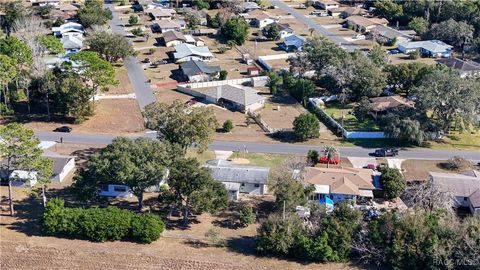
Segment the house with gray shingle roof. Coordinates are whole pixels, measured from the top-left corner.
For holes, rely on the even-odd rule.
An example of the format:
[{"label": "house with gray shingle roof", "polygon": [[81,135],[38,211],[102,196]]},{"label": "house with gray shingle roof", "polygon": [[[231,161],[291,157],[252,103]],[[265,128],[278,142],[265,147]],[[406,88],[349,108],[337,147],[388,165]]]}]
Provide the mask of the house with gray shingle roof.
[{"label": "house with gray shingle roof", "polygon": [[258,91],[250,87],[243,86],[239,85],[231,85],[227,84],[211,88],[204,92],[206,100],[213,103],[220,104],[224,106],[233,110],[237,110],[243,112],[251,111],[255,111],[260,109],[264,107],[265,103],[265,98],[257,94]]},{"label": "house with gray shingle roof", "polygon": [[476,76],[480,75],[480,63],[479,63],[472,61],[466,61],[456,58],[443,58],[445,59],[440,59],[436,60],[437,64],[443,64],[453,69],[457,70],[460,74],[461,77],[463,78],[471,76]]},{"label": "house with gray shingle roof", "polygon": [[204,166],[210,170],[212,176],[215,180],[223,183],[229,192],[229,198],[232,200],[237,200],[239,193],[244,193],[258,195],[265,195],[268,191],[268,184],[269,168],[263,167],[240,165],[235,164],[230,161],[217,159],[208,161]]},{"label": "house with gray shingle roof", "polygon": [[218,77],[218,75],[221,70],[220,66],[208,66],[205,62],[199,61],[188,61],[180,65],[180,69],[185,77],[189,82],[203,82],[210,81]]},{"label": "house with gray shingle roof", "polygon": [[468,207],[473,215],[480,215],[480,171],[473,170],[465,173],[446,173],[430,172],[430,178],[433,185],[441,191],[451,195],[455,207]]}]

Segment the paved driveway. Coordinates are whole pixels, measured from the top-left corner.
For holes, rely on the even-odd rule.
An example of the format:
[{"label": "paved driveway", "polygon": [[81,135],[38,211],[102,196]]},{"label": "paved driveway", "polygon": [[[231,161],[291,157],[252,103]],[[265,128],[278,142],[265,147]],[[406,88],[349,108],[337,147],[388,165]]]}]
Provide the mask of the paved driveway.
[{"label": "paved driveway", "polygon": [[349,160],[352,164],[354,168],[362,168],[367,165],[369,164],[373,164],[376,165],[376,159],[373,157],[348,157]]},{"label": "paved driveway", "polygon": [[[156,98],[141,65],[136,57],[129,57],[124,60],[124,64],[127,70],[128,76],[132,85],[134,89],[135,95],[141,111],[143,111],[145,106],[156,101]],[[110,29],[115,33],[120,34],[125,36],[127,34],[122,25],[122,21],[118,18],[118,13],[114,12],[114,6],[111,4],[104,4],[113,12],[113,19],[109,21]]]}]

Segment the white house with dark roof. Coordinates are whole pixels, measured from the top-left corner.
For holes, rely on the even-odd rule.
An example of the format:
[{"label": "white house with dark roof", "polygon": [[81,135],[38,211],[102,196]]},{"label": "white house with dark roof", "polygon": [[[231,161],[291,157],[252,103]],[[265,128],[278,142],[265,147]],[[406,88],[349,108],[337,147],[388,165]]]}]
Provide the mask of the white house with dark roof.
[{"label": "white house with dark roof", "polygon": [[473,170],[465,173],[446,173],[430,172],[430,178],[433,185],[441,191],[451,195],[455,207],[468,207],[473,215],[480,215],[480,171]]},{"label": "white house with dark roof", "polygon": [[213,59],[214,57],[207,46],[198,46],[198,47],[194,45],[183,43],[176,46],[175,47],[175,51],[173,55],[176,63],[181,63],[193,60],[200,61],[209,61]]},{"label": "white house with dark roof", "polygon": [[180,69],[185,77],[189,82],[203,82],[210,81],[218,77],[219,73],[221,70],[220,66],[208,66],[205,62],[199,61],[188,61],[180,64]]},{"label": "white house with dark roof", "polygon": [[263,167],[240,165],[235,164],[230,161],[217,159],[208,161],[204,166],[204,167],[209,169],[213,178],[217,181],[222,182],[225,186],[229,193],[229,198],[234,201],[238,199],[239,193],[242,193],[258,195],[265,195],[268,191],[268,184],[269,168]]},{"label": "white house with dark roof", "polygon": [[283,24],[276,22],[275,22],[270,25],[270,27],[276,26],[277,27],[278,27],[280,35],[280,39],[284,39],[287,37],[294,35],[294,31],[290,26],[288,23]]},{"label": "white house with dark roof", "polygon": [[442,64],[447,66],[459,72],[461,77],[463,78],[468,77],[479,76],[480,74],[480,63],[479,63],[472,61],[467,61],[456,58],[442,58],[444,59],[440,59],[436,60],[437,64]]},{"label": "white house with dark roof", "polygon": [[258,92],[254,88],[238,85],[228,85],[228,84],[211,88],[204,92],[205,98],[208,102],[219,104],[233,110],[237,110],[242,112],[253,111],[259,110],[265,106],[265,98],[257,94]]},{"label": "white house with dark roof", "polygon": [[246,112],[259,110],[265,106],[265,98],[257,93],[259,92],[254,89],[246,86],[229,84],[225,85],[221,85],[213,87],[201,88],[192,88],[179,85],[177,86],[177,90],[204,100],[208,103],[213,103],[234,110],[246,113]]}]

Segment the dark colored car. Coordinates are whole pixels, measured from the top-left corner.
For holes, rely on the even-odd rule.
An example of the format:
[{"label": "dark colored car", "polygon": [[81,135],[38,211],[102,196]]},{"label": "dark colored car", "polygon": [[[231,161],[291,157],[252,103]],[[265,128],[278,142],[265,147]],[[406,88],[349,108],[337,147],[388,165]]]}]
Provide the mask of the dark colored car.
[{"label": "dark colored car", "polygon": [[375,156],[380,157],[393,157],[398,155],[398,150],[394,148],[383,148],[375,150]]},{"label": "dark colored car", "polygon": [[67,126],[62,126],[60,127],[59,127],[53,130],[55,132],[61,132],[68,133],[72,131],[72,128]]},{"label": "dark colored car", "polygon": [[146,63],[150,63],[151,62],[149,58],[146,58],[141,62]]}]

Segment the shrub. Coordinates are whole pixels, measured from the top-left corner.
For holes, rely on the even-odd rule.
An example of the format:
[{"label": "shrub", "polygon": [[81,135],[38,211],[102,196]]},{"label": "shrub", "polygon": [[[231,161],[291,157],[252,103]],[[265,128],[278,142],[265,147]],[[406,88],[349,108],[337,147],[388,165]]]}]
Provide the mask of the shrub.
[{"label": "shrub", "polygon": [[219,79],[221,80],[225,80],[227,78],[228,74],[229,73],[225,70],[221,70],[219,74]]},{"label": "shrub", "polygon": [[256,216],[253,210],[252,206],[248,205],[243,205],[239,212],[239,220],[241,224],[243,227],[247,227],[249,225],[254,223],[256,219]]},{"label": "shrub", "polygon": [[113,207],[109,207],[104,209],[100,208],[94,208],[85,210],[78,220],[78,225],[83,235],[89,239],[102,242],[109,240],[120,240],[124,238],[128,235],[130,227],[130,223],[132,216],[131,212]]},{"label": "shrub", "polygon": [[469,161],[464,158],[460,156],[455,156],[451,158],[450,158],[447,163],[444,164],[445,168],[451,170],[464,170],[470,168],[471,164]]},{"label": "shrub", "polygon": [[160,218],[151,214],[135,214],[129,211],[120,209],[115,207],[83,209],[81,208],[65,208],[63,199],[54,198],[47,203],[42,221],[44,230],[47,234],[67,236],[78,238],[85,238],[90,240],[103,242],[110,240],[118,240],[125,239],[129,237],[133,240],[141,242],[149,243],[159,238],[164,228],[164,224]]},{"label": "shrub", "polygon": [[409,59],[412,60],[417,60],[420,56],[420,52],[417,50],[409,53],[408,52]]},{"label": "shrub", "polygon": [[233,130],[234,126],[232,121],[229,119],[227,120],[223,123],[223,128],[224,132],[231,132],[229,131]]},{"label": "shrub", "polygon": [[143,30],[140,28],[134,28],[136,29],[132,29],[131,32],[134,36],[143,36],[144,34]]},{"label": "shrub", "polygon": [[228,50],[229,50],[227,47],[223,46],[218,48],[218,52],[219,54],[223,54]]},{"label": "shrub", "polygon": [[307,156],[308,163],[313,164],[311,165],[316,165],[319,161],[319,155],[318,151],[314,150],[309,150]]},{"label": "shrub", "polygon": [[308,113],[302,113],[302,114],[295,118],[294,122],[293,123],[293,129],[296,136],[299,140],[304,141],[311,138],[318,138],[320,134],[319,131],[320,125],[319,121],[315,115]]},{"label": "shrub", "polygon": [[139,19],[136,15],[132,15],[129,17],[129,21],[128,21],[130,25],[133,25],[131,26],[138,24],[139,20]]},{"label": "shrub", "polygon": [[150,243],[158,239],[163,231],[165,227],[164,223],[158,216],[151,214],[137,214],[132,217],[131,224],[131,234],[132,238],[144,243]]},{"label": "shrub", "polygon": [[226,240],[220,237],[220,234],[218,230],[214,228],[211,228],[205,233],[205,237],[207,237],[210,244],[210,245],[219,247],[226,246],[227,244]]}]

